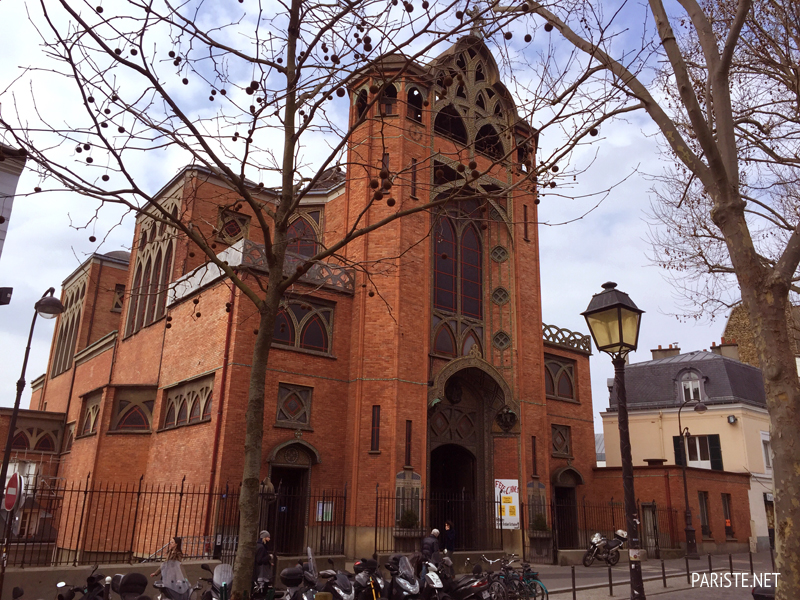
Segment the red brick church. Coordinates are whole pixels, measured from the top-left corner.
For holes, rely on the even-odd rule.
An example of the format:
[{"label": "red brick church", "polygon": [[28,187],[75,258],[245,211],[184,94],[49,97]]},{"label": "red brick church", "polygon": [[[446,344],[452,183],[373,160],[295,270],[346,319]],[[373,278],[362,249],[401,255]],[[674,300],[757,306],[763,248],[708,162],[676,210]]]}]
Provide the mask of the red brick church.
[{"label": "red brick church", "polygon": [[[371,110],[349,144],[348,165],[376,164],[394,174],[393,206],[384,201],[369,209],[371,220],[433,198],[468,181],[473,198],[398,220],[348,245],[342,253],[349,263],[380,265],[370,278],[337,262],[316,264],[284,298],[269,359],[262,476],[295,497],[317,498],[318,490],[329,490],[336,501],[306,502],[302,515],[283,524],[300,532],[337,519],[344,554],[357,557],[375,546],[399,545],[397,538],[460,516],[464,527],[479,522],[478,504],[494,497],[495,480],[516,480],[523,504],[581,499],[596,463],[589,370],[589,338],[542,323],[537,190],[526,180],[537,139],[534,129],[521,119],[484,42],[465,36],[429,65],[414,65],[382,89],[381,103],[367,107],[377,80],[368,75],[350,90],[352,120]],[[65,309],[56,326],[47,372],[34,382],[30,410],[23,411],[14,443],[17,461],[53,456],[59,481],[192,486],[213,490],[239,484],[243,462],[244,414],[256,318],[254,305],[183,236],[145,214],[138,217],[130,251],[93,255],[64,280],[61,296]],[[241,277],[255,277],[263,267],[263,240],[238,198],[213,172],[189,165],[163,186],[157,197],[167,210],[200,228]],[[294,217],[288,269],[334,240],[358,216],[373,193],[365,168],[331,168]],[[217,516],[206,516],[200,529],[183,535],[214,535]],[[465,546],[497,546],[490,531],[488,537],[460,538]],[[254,187],[266,203],[274,200],[269,189]],[[519,546],[518,530],[499,543]],[[380,79],[392,76],[392,63],[384,63]],[[280,500],[267,510],[282,512]]]}]

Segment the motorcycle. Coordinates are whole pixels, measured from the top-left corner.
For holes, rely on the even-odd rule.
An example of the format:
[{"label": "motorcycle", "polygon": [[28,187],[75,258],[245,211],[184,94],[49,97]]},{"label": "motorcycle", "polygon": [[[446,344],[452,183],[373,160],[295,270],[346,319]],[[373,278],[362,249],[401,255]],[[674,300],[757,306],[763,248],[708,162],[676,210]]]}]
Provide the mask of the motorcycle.
[{"label": "motorcycle", "polygon": [[146,576],[140,573],[133,572],[124,575],[118,574],[113,577],[111,583],[111,590],[120,596],[121,600],[150,600],[148,596],[143,595],[148,585],[148,580]]},{"label": "motorcycle", "polygon": [[[352,575],[346,571],[331,569],[319,572],[318,576],[318,580],[315,588],[317,592],[327,592],[331,593],[334,599],[343,600],[354,600],[354,592],[353,585],[350,579]],[[329,558],[328,561],[331,566],[335,566],[333,560]],[[310,548],[308,548],[309,556],[312,557]]]},{"label": "motorcycle", "polygon": [[404,600],[418,597],[420,590],[419,580],[415,576],[408,557],[401,555],[392,555],[386,565],[391,575],[391,579],[387,595],[388,600]]},{"label": "motorcycle", "polygon": [[179,561],[169,560],[161,564],[161,580],[154,582],[153,587],[159,590],[159,595],[158,600],[189,600],[194,592],[200,588],[199,582],[194,588],[184,576]]},{"label": "motorcycle", "polygon": [[383,595],[385,587],[385,583],[375,556],[371,559],[367,559],[363,558],[353,564],[355,573],[354,582],[354,594],[356,600],[380,600]]},{"label": "motorcycle", "polygon": [[73,586],[61,581],[56,584],[56,588],[60,590],[66,588],[66,591],[58,593],[57,600],[74,600],[76,593],[82,593],[82,600],[99,600],[103,598],[104,594],[105,576],[101,573],[97,573],[98,565],[95,565],[86,580],[86,586]]},{"label": "motorcycle", "polygon": [[315,587],[318,581],[318,574],[313,555],[310,548],[308,548],[308,563],[301,563],[294,567],[289,567],[282,570],[279,576],[282,583],[287,589],[285,598],[288,600],[313,600],[316,593]]},{"label": "motorcycle", "polygon": [[439,600],[447,597],[444,587],[444,573],[440,574],[440,570],[448,569],[448,561],[451,568],[453,563],[448,557],[442,558],[437,551],[429,560],[423,560],[421,567],[421,576],[422,588],[420,596],[421,600]]},{"label": "motorcycle", "polygon": [[587,567],[591,566],[596,558],[604,561],[610,566],[616,565],[619,561],[621,547],[627,539],[627,532],[623,530],[617,530],[614,535],[614,539],[609,541],[606,537],[599,533],[595,533],[591,538],[590,545],[583,557],[583,565]]},{"label": "motorcycle", "polygon": [[233,573],[232,566],[227,564],[219,564],[212,571],[208,564],[202,563],[201,569],[210,573],[212,577],[202,579],[210,584],[210,588],[203,593],[202,600],[219,600],[222,598],[229,598],[229,592],[233,579]]}]

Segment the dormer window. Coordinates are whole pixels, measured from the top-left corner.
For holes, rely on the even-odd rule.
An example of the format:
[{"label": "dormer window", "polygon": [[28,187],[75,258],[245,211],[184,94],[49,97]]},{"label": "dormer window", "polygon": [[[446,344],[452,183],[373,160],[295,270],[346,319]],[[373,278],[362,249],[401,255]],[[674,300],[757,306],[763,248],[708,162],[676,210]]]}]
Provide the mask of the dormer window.
[{"label": "dormer window", "polygon": [[701,380],[698,374],[694,371],[690,371],[683,375],[681,379],[681,386],[684,402],[693,401],[700,401],[701,397]]}]

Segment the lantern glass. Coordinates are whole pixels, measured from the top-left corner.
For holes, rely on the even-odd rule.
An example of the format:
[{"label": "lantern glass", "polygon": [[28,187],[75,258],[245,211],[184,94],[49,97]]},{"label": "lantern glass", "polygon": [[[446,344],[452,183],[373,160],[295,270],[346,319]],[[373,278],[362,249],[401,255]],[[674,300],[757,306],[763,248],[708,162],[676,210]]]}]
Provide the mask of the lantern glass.
[{"label": "lantern glass", "polygon": [[597,346],[602,352],[608,348],[618,346],[620,341],[619,337],[619,318],[617,309],[615,307],[586,316],[586,320]]},{"label": "lantern glass", "polygon": [[620,308],[621,324],[620,328],[622,335],[621,344],[626,347],[632,350],[636,349],[638,341],[639,323],[640,313],[622,307]]}]

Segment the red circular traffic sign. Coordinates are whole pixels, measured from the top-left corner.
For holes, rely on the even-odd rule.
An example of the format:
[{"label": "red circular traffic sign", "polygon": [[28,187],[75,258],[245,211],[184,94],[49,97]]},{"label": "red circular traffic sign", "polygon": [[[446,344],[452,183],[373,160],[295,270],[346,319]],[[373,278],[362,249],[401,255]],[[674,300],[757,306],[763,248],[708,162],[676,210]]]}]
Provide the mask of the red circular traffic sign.
[{"label": "red circular traffic sign", "polygon": [[21,480],[18,473],[13,473],[6,487],[3,504],[3,508],[9,512],[13,510],[19,498],[21,485]]}]

